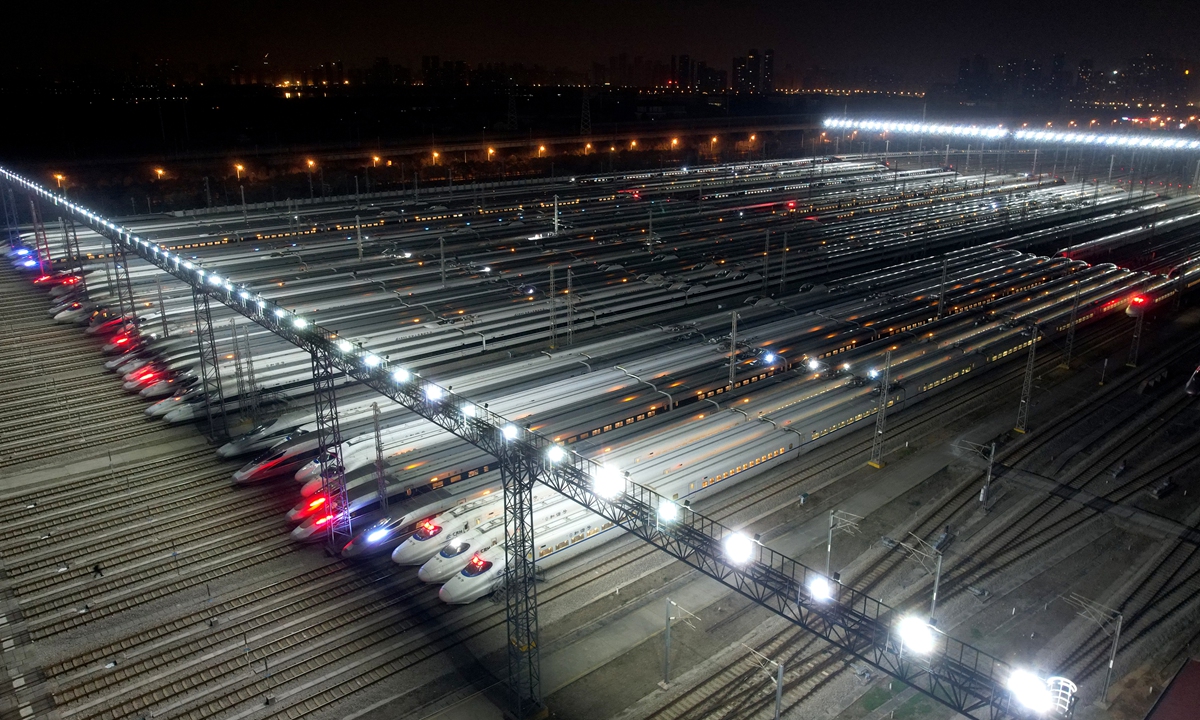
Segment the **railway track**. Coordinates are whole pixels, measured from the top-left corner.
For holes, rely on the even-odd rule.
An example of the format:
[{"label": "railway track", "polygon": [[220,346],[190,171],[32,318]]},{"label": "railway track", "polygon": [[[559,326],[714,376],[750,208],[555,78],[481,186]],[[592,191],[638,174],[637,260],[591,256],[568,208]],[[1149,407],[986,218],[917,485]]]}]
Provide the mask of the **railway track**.
[{"label": "railway track", "polygon": [[[972,571],[944,574],[939,594],[944,591],[947,600],[978,581],[990,577],[1095,517],[1096,512],[1060,501],[1048,503],[1051,507],[1032,519],[1027,513],[1019,527],[1009,525],[1002,537],[990,538],[983,546],[968,553],[977,559]],[[710,678],[659,709],[653,717],[673,718],[678,717],[751,718],[773,709],[774,696],[753,698],[774,682],[754,668],[738,672],[734,669],[747,662],[748,652],[725,664]],[[1119,444],[1075,470],[1072,486],[1084,489],[1111,465],[1112,460],[1125,454],[1186,409],[1187,401],[1173,401],[1162,411],[1127,435]],[[802,704],[812,692],[846,670],[852,656],[839,652],[827,662],[800,661],[805,669],[785,673],[785,708],[791,710]],[[977,504],[977,482],[968,482],[913,523],[912,532],[924,538]],[[1154,482],[1200,458],[1200,451],[1193,451],[1182,457],[1163,458],[1158,467],[1133,475],[1119,488],[1110,488],[1104,497],[1117,503],[1143,490]],[[855,572],[853,580],[843,579],[862,592],[871,593],[904,564],[905,558],[896,553],[887,553]],[[1067,432],[1075,423],[1046,421],[1047,431],[1028,436],[1030,441],[1006,451],[999,459],[1005,464],[1016,465]],[[1161,359],[1121,379],[1120,384],[1108,384],[1102,394],[1108,397],[1135,386],[1144,378],[1153,376],[1171,361]],[[779,643],[777,657],[783,657],[786,668],[797,661],[786,638],[797,638],[805,633],[798,628],[786,628],[772,640]],[[1058,363],[1057,354],[1044,358],[1043,370]],[[893,606],[900,607],[918,593],[915,589]],[[1199,350],[1200,341],[1181,351],[1183,355]],[[1200,583],[1200,575],[1189,575],[1186,581]],[[719,698],[734,698],[725,704]],[[1075,523],[1065,525],[1067,516]],[[670,710],[679,703],[682,710]],[[978,558],[990,548],[992,553]]]},{"label": "railway track", "polygon": [[[286,691],[289,683],[311,680],[328,663],[367,654],[329,686],[313,694],[277,696],[280,707],[273,716],[295,717],[333,703],[350,693],[430,657],[436,651],[502,626],[502,614],[489,611],[465,624],[449,621],[421,638],[410,637],[429,612],[446,612],[439,604],[416,599],[412,608],[390,608],[386,601],[409,600],[420,591],[361,600],[332,589],[306,606],[283,604],[280,594],[256,595],[257,606],[237,625],[218,624],[220,635],[208,648],[210,665],[179,667],[183,659],[196,654],[169,640],[184,627],[169,623],[149,629],[120,653],[136,647],[145,653],[137,672],[102,673],[81,656],[63,661],[60,677],[76,671],[91,676],[88,680],[61,686],[76,689],[63,692],[64,717],[124,717],[147,708],[184,717],[212,717],[268,692]],[[115,578],[103,584],[107,596],[79,618],[62,611],[80,599],[70,592],[37,609],[31,632],[45,637],[77,627],[93,618],[114,614],[209,579],[255,567],[255,558],[242,557],[225,564],[210,555],[181,561],[177,555],[153,569],[139,569],[119,579],[123,585],[129,577],[138,585],[137,596],[121,595]],[[850,447],[831,453],[802,476],[734,500],[724,511],[724,517],[761,506],[808,479],[861,455],[870,442],[856,439]],[[604,573],[597,577],[595,567],[564,578],[539,593],[546,603],[593,584],[608,573],[655,552],[639,548],[606,560]],[[982,387],[976,385],[969,397],[950,392],[930,401],[922,416],[954,411],[978,399]],[[827,670],[822,683],[834,674],[835,660],[800,661],[788,684],[797,687]],[[106,688],[123,688],[134,677],[145,683],[133,694],[117,689],[114,694],[130,698],[119,703],[79,702]],[[265,548],[271,560],[282,547],[250,529],[244,535],[228,536],[242,546]],[[801,635],[779,638],[781,650],[799,659],[812,645]],[[236,627],[253,628],[277,628],[259,633],[260,647],[236,646]],[[930,420],[905,416],[892,428],[893,436],[921,430]],[[1021,375],[1021,371],[995,372],[984,387],[988,393],[1003,387]],[[742,686],[713,696],[746,699],[750,684],[748,675]],[[70,503],[65,494],[29,498],[40,506],[56,501],[64,508]],[[223,533],[235,526],[246,528],[244,518],[230,518],[214,530]],[[173,572],[189,574],[173,582],[140,582]],[[332,622],[323,610],[345,609],[347,621]],[[338,573],[341,583],[363,571],[342,569]],[[260,661],[270,661],[270,671],[248,673]],[[147,552],[161,552],[167,547],[162,543],[146,546]],[[82,541],[89,532],[78,532],[66,539]],[[151,491],[164,498],[171,493],[164,487]],[[28,574],[49,567],[28,565]],[[287,628],[277,627],[284,617],[289,621]],[[295,592],[308,594],[301,584]],[[116,668],[131,667],[124,660]]]}]

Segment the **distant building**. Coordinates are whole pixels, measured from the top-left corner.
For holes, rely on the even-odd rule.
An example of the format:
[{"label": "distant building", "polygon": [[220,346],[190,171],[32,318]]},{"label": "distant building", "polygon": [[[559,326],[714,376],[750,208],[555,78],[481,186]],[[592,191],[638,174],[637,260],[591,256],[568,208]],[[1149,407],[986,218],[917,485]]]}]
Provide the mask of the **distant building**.
[{"label": "distant building", "polygon": [[744,94],[768,94],[774,90],[775,84],[775,58],[773,49],[767,49],[764,53],[760,53],[757,49],[753,48],[748,51],[747,55],[733,58],[730,77],[731,87],[735,93]]},{"label": "distant building", "polygon": [[761,86],[761,56],[757,49],[750,49],[746,57],[746,84],[748,92],[753,93],[758,93]]},{"label": "distant building", "polygon": [[747,58],[743,56],[733,58],[730,77],[732,89],[735,93],[746,94],[750,93],[750,87],[748,77],[748,71]]},{"label": "distant building", "polygon": [[759,91],[763,94],[768,94],[772,93],[776,86],[774,50],[768,48],[763,52]]}]

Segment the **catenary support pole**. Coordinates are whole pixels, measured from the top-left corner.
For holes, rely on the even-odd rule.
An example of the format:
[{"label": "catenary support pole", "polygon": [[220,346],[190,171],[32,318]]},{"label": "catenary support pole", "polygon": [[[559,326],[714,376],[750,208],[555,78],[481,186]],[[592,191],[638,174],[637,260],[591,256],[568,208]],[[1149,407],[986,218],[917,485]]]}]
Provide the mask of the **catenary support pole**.
[{"label": "catenary support pole", "polygon": [[880,395],[877,410],[877,420],[872,445],[871,458],[868,464],[876,468],[881,468],[885,465],[882,459],[885,432],[886,428],[886,415],[888,404],[890,377],[891,352],[890,348],[885,355],[885,363],[880,386]]},{"label": "catenary support pole", "polygon": [[1128,359],[1126,365],[1129,367],[1137,367],[1140,348],[1140,339],[1142,335],[1144,325],[1146,310],[1141,310],[1135,319],[1132,339]]},{"label": "catenary support pole", "polygon": [[1075,342],[1078,309],[1080,297],[1080,287],[1077,281],[1069,322],[1064,355],[1060,368],[1069,368],[1072,359],[1074,340]]},{"label": "catenary support pole", "polygon": [[1030,325],[1031,334],[1025,374],[1020,401],[1017,420],[1014,430],[1019,433],[1026,434],[1028,427],[1028,421],[1035,365],[1036,348],[1040,333],[1039,328],[1035,325]]},{"label": "catenary support pole", "polygon": [[670,661],[671,639],[671,613],[672,603],[670,598],[666,598],[665,605],[664,649],[663,670],[663,680],[660,686],[664,689],[669,688],[670,682]]},{"label": "catenary support pole", "polygon": [[947,276],[948,270],[948,254],[943,259],[941,278],[939,286],[939,295],[937,315],[939,319],[943,317],[945,304]]},{"label": "catenary support pole", "polygon": [[940,577],[942,569],[943,555],[942,551],[937,553],[934,585],[931,599],[930,620],[931,624],[934,623],[936,616],[937,597],[940,584]]},{"label": "catenary support pole", "polygon": [[375,461],[375,469],[378,499],[382,510],[386,512],[388,505],[388,495],[386,487],[386,477],[384,468],[383,449],[380,420],[380,410],[377,402],[372,402],[373,424],[376,456]]},{"label": "catenary support pole", "polygon": [[1111,684],[1111,679],[1123,621],[1123,615],[1118,612],[1114,635],[1107,667],[1102,701],[1107,706],[1109,702],[1109,692]]},{"label": "catenary support pole", "polygon": [[787,255],[789,250],[788,243],[788,233],[784,231],[783,246],[781,254],[781,271],[779,287],[779,291],[781,296],[785,293],[786,289],[787,269]]},{"label": "catenary support pole", "polygon": [[737,328],[738,314],[736,311],[730,314],[732,315],[730,342],[730,351],[728,380],[729,388],[733,388],[736,378],[737,350]]}]

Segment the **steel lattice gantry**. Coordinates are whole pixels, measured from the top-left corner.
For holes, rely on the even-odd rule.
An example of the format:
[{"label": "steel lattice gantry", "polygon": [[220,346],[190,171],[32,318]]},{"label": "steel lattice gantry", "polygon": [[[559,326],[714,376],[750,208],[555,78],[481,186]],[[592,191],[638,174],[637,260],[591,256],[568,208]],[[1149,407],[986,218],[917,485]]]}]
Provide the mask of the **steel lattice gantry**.
[{"label": "steel lattice gantry", "polygon": [[[601,467],[533,432],[513,426],[506,419],[362,350],[339,351],[331,340],[335,335],[165,250],[27,180],[0,168],[0,175],[20,189],[67,206],[86,224],[149,262],[288,341],[314,354],[314,373],[342,372],[500,460],[504,479],[506,523],[513,541],[506,578],[511,688],[522,711],[540,706],[533,543],[529,496],[534,481],[543,483],[679,560],[957,712],[977,720],[1028,717],[1005,685],[1013,669],[1001,660],[932,628],[933,651],[919,655],[904,646],[896,631],[901,612],[854,589],[831,581],[832,597],[815,596],[809,592],[810,581],[825,575],[754,541],[750,558],[734,560],[725,553],[725,542],[736,531],[625,478],[623,492],[601,497],[592,485]],[[338,482],[335,461],[326,482]]]}]

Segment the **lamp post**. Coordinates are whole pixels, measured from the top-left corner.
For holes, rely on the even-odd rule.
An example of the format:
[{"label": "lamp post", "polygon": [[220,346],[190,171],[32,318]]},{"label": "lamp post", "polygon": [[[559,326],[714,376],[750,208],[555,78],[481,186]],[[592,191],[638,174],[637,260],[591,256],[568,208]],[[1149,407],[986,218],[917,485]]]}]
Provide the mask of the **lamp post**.
[{"label": "lamp post", "polygon": [[240,183],[240,173],[244,170],[244,166],[241,164],[235,164],[235,171],[237,179]]},{"label": "lamp post", "polygon": [[308,181],[310,189],[310,200],[315,198],[313,183],[312,173],[315,163],[312,159],[308,159],[306,162],[307,167]]}]

